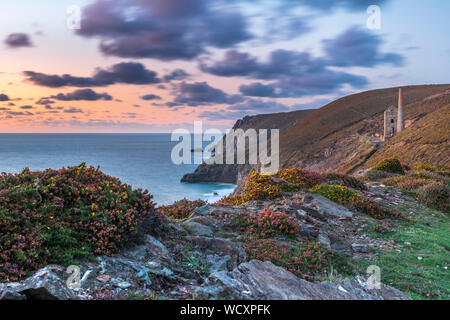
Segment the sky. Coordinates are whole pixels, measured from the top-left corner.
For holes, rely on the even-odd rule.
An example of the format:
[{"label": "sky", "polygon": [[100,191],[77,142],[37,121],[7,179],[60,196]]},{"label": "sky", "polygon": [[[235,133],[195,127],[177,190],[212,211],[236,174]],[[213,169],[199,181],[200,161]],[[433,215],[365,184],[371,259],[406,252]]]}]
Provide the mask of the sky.
[{"label": "sky", "polygon": [[[194,121],[203,121],[204,128],[229,129],[236,120],[248,115],[316,108],[345,95],[372,89],[410,85],[449,83],[450,57],[450,1],[440,0],[219,0],[17,0],[0,2],[0,132],[168,132],[181,128],[192,129]],[[367,10],[372,5],[379,7],[379,15]]]}]

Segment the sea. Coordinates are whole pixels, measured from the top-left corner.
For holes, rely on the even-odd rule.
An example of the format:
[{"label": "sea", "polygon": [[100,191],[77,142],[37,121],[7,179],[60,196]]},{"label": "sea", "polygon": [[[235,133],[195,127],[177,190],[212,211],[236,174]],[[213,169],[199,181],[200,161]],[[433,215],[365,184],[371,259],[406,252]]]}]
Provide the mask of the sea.
[{"label": "sea", "polygon": [[41,170],[49,168],[56,169],[63,167],[78,165],[82,162],[97,167],[107,174],[118,177],[122,182],[130,185],[134,188],[147,189],[153,196],[155,202],[159,205],[166,205],[183,198],[192,200],[201,199],[214,202],[234,191],[235,185],[219,183],[183,183],[179,181],[184,174],[194,172],[198,164],[194,164],[194,159],[202,158],[201,152],[191,152],[192,164],[185,164],[177,165],[172,162],[171,157],[172,148],[179,142],[171,140],[171,134],[160,133],[162,134],[0,134],[0,172],[17,173],[28,167],[32,170]]}]

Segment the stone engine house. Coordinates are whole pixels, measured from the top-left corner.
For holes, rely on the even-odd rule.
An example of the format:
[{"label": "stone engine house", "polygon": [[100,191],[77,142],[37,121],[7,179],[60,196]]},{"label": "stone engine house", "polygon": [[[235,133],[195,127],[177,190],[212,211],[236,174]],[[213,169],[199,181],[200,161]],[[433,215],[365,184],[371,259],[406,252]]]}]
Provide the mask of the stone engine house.
[{"label": "stone engine house", "polygon": [[398,107],[392,106],[385,110],[384,115],[384,138],[385,140],[394,136],[405,128],[402,93],[402,89],[399,87],[399,94]]}]

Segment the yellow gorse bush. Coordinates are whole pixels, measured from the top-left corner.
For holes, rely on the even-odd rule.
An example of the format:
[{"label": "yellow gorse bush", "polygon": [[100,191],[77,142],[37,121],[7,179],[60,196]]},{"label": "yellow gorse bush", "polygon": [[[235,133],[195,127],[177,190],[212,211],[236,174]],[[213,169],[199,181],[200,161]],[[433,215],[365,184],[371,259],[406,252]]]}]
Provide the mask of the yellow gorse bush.
[{"label": "yellow gorse bush", "polygon": [[320,184],[322,185],[317,185],[310,189],[309,192],[319,194],[324,196],[335,202],[342,204],[354,200],[359,199],[361,196],[357,193],[344,186],[340,185],[334,185]]}]

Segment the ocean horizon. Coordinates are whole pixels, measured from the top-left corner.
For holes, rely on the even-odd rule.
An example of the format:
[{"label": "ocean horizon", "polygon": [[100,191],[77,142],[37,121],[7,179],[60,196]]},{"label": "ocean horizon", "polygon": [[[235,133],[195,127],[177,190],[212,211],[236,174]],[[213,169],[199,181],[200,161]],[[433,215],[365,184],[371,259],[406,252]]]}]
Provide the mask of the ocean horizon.
[{"label": "ocean horizon", "polygon": [[[32,171],[43,170],[48,168],[57,169],[62,167],[75,166],[83,162],[94,167],[100,166],[101,170],[107,174],[118,177],[122,182],[130,185],[134,188],[147,189],[158,205],[170,204],[177,200],[184,198],[191,200],[200,199],[214,202],[233,191],[236,185],[220,183],[197,183],[193,184],[179,182],[183,175],[194,171],[199,164],[189,164],[175,165],[171,160],[171,152],[177,141],[171,142],[171,133],[0,133],[0,171],[8,173],[18,173],[28,166]],[[200,153],[193,153],[190,157],[199,157]]]}]

